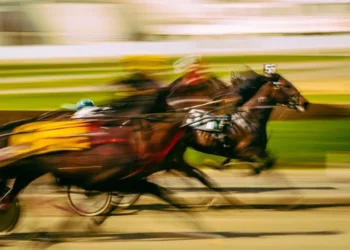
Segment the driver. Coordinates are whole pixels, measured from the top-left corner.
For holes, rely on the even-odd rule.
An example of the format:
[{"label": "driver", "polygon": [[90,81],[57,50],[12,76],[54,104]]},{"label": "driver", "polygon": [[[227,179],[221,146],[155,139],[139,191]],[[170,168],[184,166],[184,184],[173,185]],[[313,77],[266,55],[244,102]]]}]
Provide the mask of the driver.
[{"label": "driver", "polygon": [[103,108],[95,106],[94,102],[89,99],[81,99],[77,104],[75,108],[77,111],[73,114],[71,118],[76,119],[88,117],[96,117],[103,116],[103,114],[98,112],[99,111],[110,109],[111,108],[105,107]]},{"label": "driver", "polygon": [[182,83],[185,85],[193,85],[207,80],[210,79],[210,73],[209,73],[207,64],[202,58],[198,57],[192,57],[192,60],[188,63],[190,64],[185,65],[185,70],[184,68],[185,73],[183,77],[182,78]]}]

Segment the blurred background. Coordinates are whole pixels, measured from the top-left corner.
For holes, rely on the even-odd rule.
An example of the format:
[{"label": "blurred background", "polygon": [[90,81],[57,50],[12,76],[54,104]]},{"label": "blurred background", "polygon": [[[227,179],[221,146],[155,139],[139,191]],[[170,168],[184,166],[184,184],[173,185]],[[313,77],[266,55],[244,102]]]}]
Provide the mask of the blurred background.
[{"label": "blurred background", "polygon": [[167,1],[153,0],[91,0],[87,1],[35,0],[1,0],[1,45],[7,46],[57,44],[73,44],[126,41],[165,41],[188,40],[209,38],[213,39],[238,38],[244,36],[280,35],[345,34],[349,32],[349,14],[350,2],[345,0],[312,0],[308,1],[296,0],[275,0],[271,1],[255,0],[248,1],[212,0],[181,0],[171,3]]},{"label": "blurred background", "polygon": [[[89,98],[96,102],[112,97],[120,88],[113,83],[131,72],[125,61],[134,60],[131,64],[150,73],[164,85],[169,84],[180,75],[173,70],[172,63],[179,58],[191,54],[201,55],[209,62],[210,70],[225,81],[229,81],[230,73],[245,64],[262,74],[263,63],[276,63],[278,72],[294,84],[312,104],[309,111],[304,114],[288,111],[276,110],[268,124],[269,148],[278,159],[277,167],[281,169],[313,170],[336,169],[349,169],[350,161],[350,0],[129,0],[0,0],[0,123],[34,116],[50,110],[59,109],[62,104],[78,102],[81,98]],[[277,218],[274,213],[267,221],[256,222],[259,216],[249,215],[241,222],[240,229],[252,226],[251,232],[264,228]],[[189,149],[186,154],[186,160],[193,165],[201,167],[209,160],[222,158],[202,154]],[[311,224],[310,230],[332,224],[333,216],[340,216],[336,225],[350,222],[339,212],[323,222],[317,214],[315,221],[320,224]],[[303,231],[312,216],[296,213],[291,220],[301,220],[296,223]],[[117,218],[118,222],[110,223],[109,227],[115,230],[115,224],[132,227],[139,222],[129,223],[128,218]],[[296,181],[301,185],[313,184],[316,171],[309,175]],[[234,183],[248,188],[253,182],[235,182],[226,180],[228,186]],[[285,230],[288,221],[275,226],[275,231]],[[219,231],[226,227],[208,218],[210,226],[220,225]],[[289,249],[296,241],[292,240],[278,249]],[[34,207],[34,212],[45,203],[40,200]],[[338,189],[328,196],[328,201],[339,193]],[[33,190],[33,194],[47,189],[41,187]],[[319,186],[336,185],[323,182],[322,177]],[[310,239],[303,242],[319,243],[309,235]],[[347,239],[333,241],[340,246]],[[343,185],[345,194],[349,193],[350,187]],[[237,221],[227,222],[236,229]],[[287,217],[282,214],[278,214],[280,222]],[[169,220],[172,229],[175,224],[171,216]],[[138,224],[143,226],[149,223],[149,218],[145,218],[146,223]],[[251,243],[259,241],[250,241],[251,233],[246,240]],[[276,186],[285,180],[278,179]],[[262,247],[260,242],[253,249]],[[322,236],[324,241],[330,238]],[[323,188],[319,193],[324,195]],[[329,226],[335,230],[340,228]],[[150,236],[156,238],[156,233]]]},{"label": "blurred background", "polygon": [[292,82],[313,103],[322,105],[302,117],[287,119],[292,113],[276,116],[271,120],[282,119],[289,121],[273,121],[268,124],[271,137],[270,145],[281,161],[281,165],[305,165],[323,167],[327,164],[327,156],[339,155],[347,160],[350,147],[348,109],[350,102],[350,0],[277,0],[273,1],[181,0],[174,2],[155,0],[91,0],[87,1],[61,0],[1,0],[0,5],[0,82],[0,109],[5,110],[38,110],[27,113],[11,111],[3,116],[4,122],[52,109],[58,109],[64,103],[75,103],[82,98],[90,98],[96,102],[114,96],[118,88],[112,82],[130,72],[122,61],[137,55],[138,67],[148,71],[163,83],[168,84],[178,76],[172,68],[172,62],[183,55],[200,54],[209,61],[212,72],[228,82],[230,71],[244,63],[261,73],[263,63],[276,63],[279,72]]}]

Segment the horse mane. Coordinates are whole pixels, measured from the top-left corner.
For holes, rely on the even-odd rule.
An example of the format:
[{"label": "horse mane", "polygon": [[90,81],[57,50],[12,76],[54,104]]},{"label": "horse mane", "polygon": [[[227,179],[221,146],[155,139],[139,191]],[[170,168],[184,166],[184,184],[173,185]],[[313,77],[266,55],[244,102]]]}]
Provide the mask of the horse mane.
[{"label": "horse mane", "polygon": [[145,113],[163,113],[173,109],[168,105],[167,101],[167,97],[170,93],[171,92],[171,88],[169,87],[164,87],[159,89],[158,89],[155,95],[155,99],[153,100],[153,104],[149,106],[148,107],[145,111]]},{"label": "horse mane", "polygon": [[256,93],[268,80],[264,75],[256,74],[255,75],[247,78],[242,78],[239,77],[233,80],[235,81],[234,83],[231,79],[231,82],[233,86],[233,92],[241,96],[241,99],[238,104],[239,106],[242,105],[255,95]]}]

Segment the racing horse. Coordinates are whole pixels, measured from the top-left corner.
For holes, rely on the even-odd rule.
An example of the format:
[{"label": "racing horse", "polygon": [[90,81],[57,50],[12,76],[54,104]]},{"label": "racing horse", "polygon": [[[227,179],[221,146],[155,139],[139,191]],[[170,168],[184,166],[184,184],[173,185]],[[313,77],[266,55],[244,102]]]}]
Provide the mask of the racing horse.
[{"label": "racing horse", "polygon": [[[178,164],[186,147],[184,143],[189,127],[179,127],[183,122],[184,114],[177,112],[171,112],[171,108],[165,103],[168,90],[164,89],[158,93],[155,104],[150,106],[149,115],[140,117],[120,117],[116,116],[100,118],[63,121],[36,121],[19,125],[15,123],[14,128],[8,125],[0,138],[0,147],[13,153],[11,149],[24,146],[22,157],[16,156],[5,159],[9,155],[2,156],[0,171],[1,191],[0,214],[8,209],[16,200],[17,195],[34,180],[46,174],[50,173],[61,180],[61,184],[78,186],[86,190],[105,192],[112,192],[152,194],[178,208],[188,207],[177,199],[173,198],[170,191],[154,183],[148,181],[147,177],[154,173],[172,168],[178,169]],[[179,168],[188,175],[195,177],[215,191],[221,191],[212,181],[199,170],[189,166],[188,168]],[[8,189],[6,184],[9,179],[15,179],[12,189]],[[29,154],[26,150],[29,145]]]},{"label": "racing horse", "polygon": [[[256,94],[259,89],[267,82],[266,76],[258,74],[248,66],[244,66],[243,72],[231,72],[231,85],[227,84],[214,76],[212,76],[205,81],[200,82],[194,85],[183,85],[181,81],[181,77],[176,80],[171,84],[170,83],[171,92],[167,98],[170,102],[171,106],[175,108],[184,108],[190,101],[200,105],[209,101],[216,105],[208,105],[200,107],[204,110],[215,110],[215,114],[220,114],[235,113],[238,107],[243,105]],[[195,137],[199,140],[213,139],[211,133],[203,131],[194,130]],[[217,169],[224,169],[225,165],[231,161],[236,156],[232,155],[227,157],[219,166],[220,167],[208,165]],[[266,130],[262,130],[261,138],[267,138]],[[225,102],[220,102],[220,100],[230,100],[228,105],[220,105]],[[210,154],[216,154],[216,150],[211,150],[205,149]],[[239,116],[235,115],[234,117],[239,119]],[[233,120],[232,122],[237,122]]]},{"label": "racing horse", "polygon": [[[123,79],[117,84],[130,85],[141,91],[141,95],[133,93],[131,96],[117,100],[108,101],[98,106],[111,106],[115,115],[120,116],[124,114],[132,114],[132,116],[146,113],[159,112],[165,111],[157,107],[165,107],[166,103],[159,98],[154,102],[156,106],[149,105],[155,97],[154,93],[158,91],[160,88],[159,84],[154,81],[150,78],[142,74],[138,73],[131,76],[130,78]],[[11,130],[17,126],[21,126],[31,122],[40,122],[50,120],[61,120],[70,117],[74,112],[70,110],[59,110],[57,111],[49,112],[40,116],[13,122],[0,126],[0,131],[6,134],[11,132]],[[23,177],[17,178],[13,188],[7,197],[8,202],[9,201],[13,200],[20,191],[36,177],[35,173],[27,173],[27,168]],[[3,169],[1,172],[0,178],[6,179],[6,176],[11,170],[12,165],[18,169],[18,174],[22,171],[22,166],[27,164],[28,160],[24,160],[15,163]],[[185,170],[195,172],[194,175],[211,188],[213,189],[214,184],[208,177],[196,170],[190,168]],[[0,139],[1,148],[4,148],[7,144],[7,138],[3,137],[2,144]],[[56,176],[56,180],[58,180],[61,185],[64,181],[64,176]],[[136,122],[145,123],[145,120],[140,119]],[[162,92],[164,93],[170,94],[166,90]],[[40,159],[35,162],[41,162]],[[12,178],[16,176],[8,176]],[[2,202],[6,202],[5,198]],[[146,125],[149,126],[149,121]],[[44,156],[44,161],[47,160]],[[142,83],[146,81],[145,85]],[[166,89],[171,89],[171,87]]]},{"label": "racing horse", "polygon": [[[15,184],[8,197],[11,200],[28,184],[43,174],[51,172],[66,181],[70,173],[61,172],[55,164],[57,164],[64,169],[64,165],[86,165],[89,161],[93,165],[98,166],[97,170],[104,174],[109,170],[113,161],[117,165],[118,162],[124,162],[120,159],[129,157],[120,157],[124,155],[130,156],[130,162],[135,162],[132,159],[136,154],[136,150],[131,147],[128,139],[132,140],[134,135],[139,133],[132,133],[136,126],[142,126],[141,118],[139,119],[131,117],[109,119],[103,122],[101,126],[97,125],[102,121],[92,122],[82,122],[82,127],[97,127],[98,131],[94,132],[97,136],[91,136],[91,141],[87,143],[92,147],[89,150],[61,152],[54,152],[46,154],[33,155],[33,156],[5,165],[0,168],[0,176],[1,180],[16,178]],[[3,127],[0,143],[0,147],[3,149],[9,146],[17,146],[10,143],[16,135],[16,131],[20,128],[19,133],[24,132],[28,133],[27,137],[36,136],[37,131],[46,130],[37,128],[34,126],[50,126],[50,122],[42,120],[33,119],[29,122],[21,121],[10,123]],[[166,146],[166,143],[170,140],[173,133],[165,134],[160,133],[163,131],[173,130],[181,124],[181,119],[178,121],[166,122],[161,118],[154,118],[149,120],[158,123],[161,128],[157,137],[151,138],[157,141],[150,143],[149,148],[159,149]],[[154,106],[150,108],[150,113],[163,113],[167,108],[164,103],[164,98],[158,98]],[[83,168],[78,166],[70,168],[72,172],[85,173]],[[88,174],[84,179],[91,179],[91,182],[96,182],[93,175]],[[32,132],[27,130],[23,127],[33,124]],[[71,126],[66,129],[74,129],[74,122]],[[108,135],[101,136],[97,135],[103,132]],[[126,144],[120,143],[112,143],[118,141],[126,142]],[[114,168],[115,172],[124,166]],[[100,155],[104,157],[90,157],[94,155]],[[60,143],[60,138],[57,134],[57,142]],[[22,174],[23,170],[27,175]],[[120,149],[120,154],[116,154]],[[131,152],[127,154],[127,149]],[[129,171],[133,167],[128,167]],[[118,117],[118,113],[114,116]],[[112,137],[109,140],[108,136]],[[80,157],[82,159],[77,161]],[[71,162],[76,161],[76,163]]]},{"label": "racing horse", "polygon": [[[227,117],[227,121],[222,124],[225,129],[217,132],[214,128],[210,133],[207,129],[200,128],[195,126],[194,135],[189,145],[196,150],[205,153],[223,156],[227,158],[223,164],[227,163],[231,159],[237,159],[240,161],[251,163],[253,167],[253,174],[258,174],[263,170],[272,168],[275,162],[274,158],[270,156],[266,149],[268,141],[266,129],[266,126],[273,108],[277,105],[283,105],[296,110],[303,112],[307,109],[309,103],[292,84],[292,83],[279,74],[273,73],[268,76],[258,75],[252,79],[257,82],[252,86],[263,86],[255,93],[256,94],[240,107],[237,107],[235,112]],[[205,112],[196,113],[197,118],[192,117],[193,121],[206,114]],[[254,94],[254,91],[249,92]]]}]

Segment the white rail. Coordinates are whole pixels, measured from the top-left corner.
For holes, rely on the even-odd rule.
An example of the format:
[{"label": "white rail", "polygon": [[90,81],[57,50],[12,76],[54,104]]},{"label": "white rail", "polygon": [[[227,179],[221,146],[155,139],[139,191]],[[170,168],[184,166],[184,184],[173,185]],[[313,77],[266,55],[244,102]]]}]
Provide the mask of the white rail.
[{"label": "white rail", "polygon": [[129,42],[101,43],[80,45],[42,46],[4,46],[0,47],[0,63],[5,63],[11,61],[40,60],[74,59],[115,58],[128,55],[138,55],[155,54],[169,56],[174,56],[188,54],[200,54],[204,55],[219,54],[257,54],[296,53],[305,53],[326,50],[350,50],[350,35],[329,35],[327,36],[290,36],[284,37],[280,36],[262,37],[240,37],[229,39],[209,39],[197,41],[148,42]]}]

